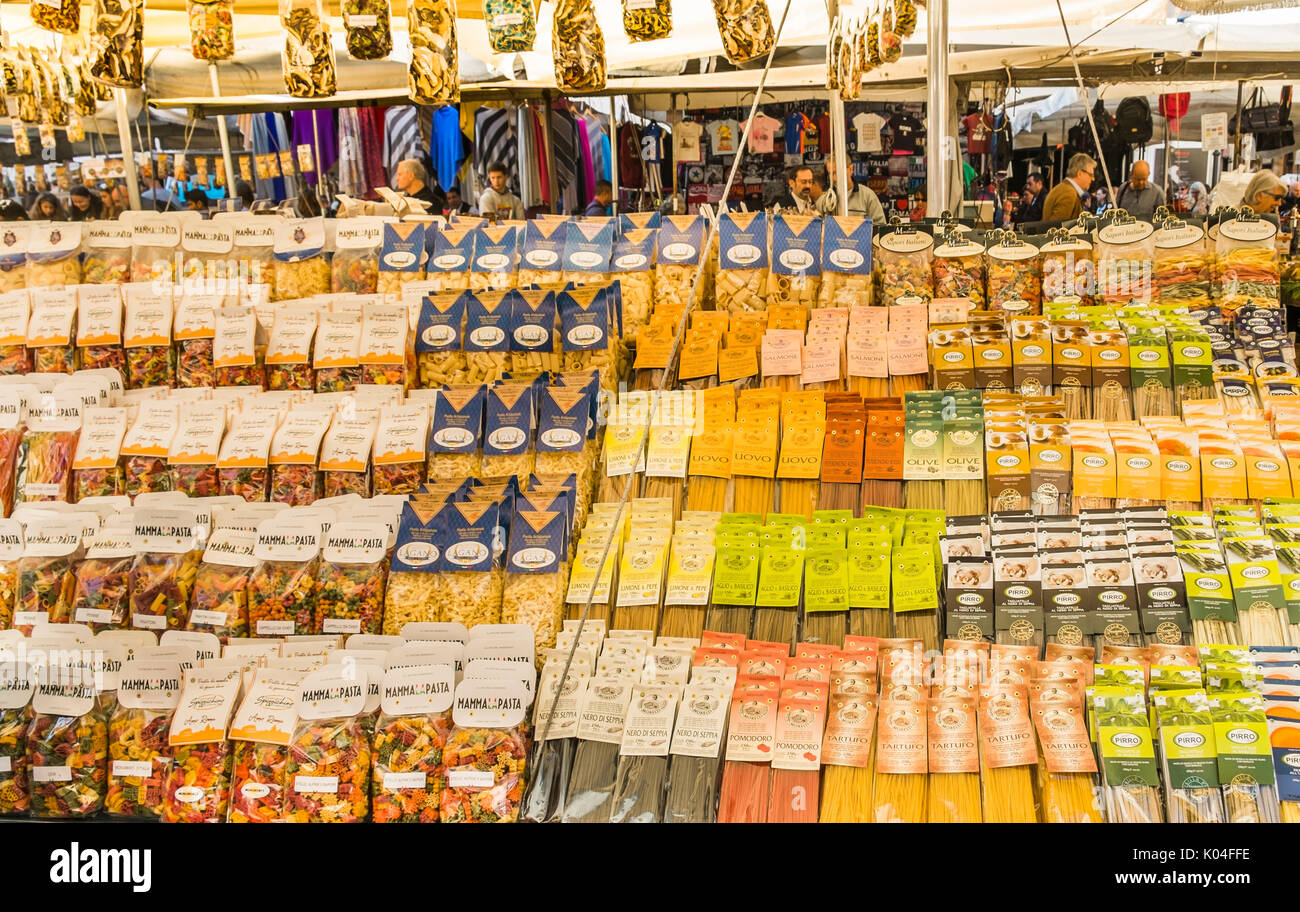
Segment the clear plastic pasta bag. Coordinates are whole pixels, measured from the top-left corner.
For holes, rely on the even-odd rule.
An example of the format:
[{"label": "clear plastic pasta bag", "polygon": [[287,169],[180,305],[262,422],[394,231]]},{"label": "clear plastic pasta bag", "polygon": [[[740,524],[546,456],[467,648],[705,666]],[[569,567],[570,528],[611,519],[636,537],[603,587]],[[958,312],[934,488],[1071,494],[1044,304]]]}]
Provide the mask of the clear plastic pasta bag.
[{"label": "clear plastic pasta bag", "polygon": [[386,58],[392,51],[391,9],[388,0],[341,0],[341,12],[346,31],[346,45],[349,55],[360,60],[376,60]]},{"label": "clear plastic pasta bag", "polygon": [[514,53],[531,51],[536,38],[536,16],[532,0],[484,0],[483,14],[487,24],[490,47],[494,53]]},{"label": "clear plastic pasta bag", "polygon": [[[98,709],[90,704],[85,711],[76,715],[36,713],[26,733],[31,812],[37,818],[78,818],[92,816],[103,808],[107,781],[108,728],[106,720]],[[93,705],[93,697],[84,701]]]},{"label": "clear plastic pasta bag", "polygon": [[606,83],[606,65],[604,37],[596,18],[593,0],[558,0],[555,15],[553,37],[553,52],[557,86],[562,90],[595,91],[603,89]]},{"label": "clear plastic pasta bag", "polygon": [[80,30],[80,0],[31,0],[29,11],[33,23],[48,30],[73,35]]},{"label": "clear plastic pasta bag", "polygon": [[100,83],[123,88],[137,88],[143,84],[143,56],[144,0],[93,0],[90,35],[90,73]]},{"label": "clear plastic pasta bag", "polygon": [[454,0],[408,0],[408,31],[411,43],[411,60],[408,72],[408,92],[413,103],[427,105],[441,105],[454,104],[459,101],[458,52],[456,25],[456,10]]},{"label": "clear plastic pasta bag", "polygon": [[724,51],[729,61],[735,65],[766,55],[771,49],[775,40],[774,30],[766,0],[714,0],[714,10]]},{"label": "clear plastic pasta bag", "polygon": [[622,0],[623,25],[626,35],[633,41],[643,41],[654,40],[668,37],[672,31],[672,19],[671,0]]},{"label": "clear plastic pasta bag", "polygon": [[187,0],[187,13],[190,32],[192,56],[200,60],[215,61],[228,59],[234,55],[234,41],[233,26],[234,0]]},{"label": "clear plastic pasta bag", "polygon": [[282,63],[283,73],[289,95],[306,98],[331,96],[337,91],[335,58],[327,23],[321,11],[319,0],[281,0],[281,23],[285,30],[285,48]]}]

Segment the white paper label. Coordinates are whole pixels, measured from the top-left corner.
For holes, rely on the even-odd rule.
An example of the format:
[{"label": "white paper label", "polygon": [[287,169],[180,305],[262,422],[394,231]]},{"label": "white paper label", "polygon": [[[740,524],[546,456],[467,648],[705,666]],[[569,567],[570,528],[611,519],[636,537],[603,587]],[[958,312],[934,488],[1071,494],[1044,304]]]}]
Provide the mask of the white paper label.
[{"label": "white paper label", "polygon": [[453,788],[492,788],[495,783],[495,775],[490,771],[474,770],[453,770],[448,772],[448,785]]},{"label": "white paper label", "polygon": [[355,634],[361,632],[361,622],[359,618],[324,618],[322,624],[323,632],[329,634]]},{"label": "white paper label", "polygon": [[98,609],[86,607],[79,607],[76,613],[74,620],[79,623],[100,623],[107,624],[112,622],[112,611],[108,609]]},{"label": "white paper label", "polygon": [[35,766],[31,768],[31,778],[37,782],[67,782],[72,780],[72,768],[68,766]]},{"label": "white paper label", "polygon": [[152,774],[153,770],[151,761],[136,761],[114,760],[111,764],[110,773],[116,776],[149,778]]},{"label": "white paper label", "polygon": [[309,792],[314,793],[325,793],[336,794],[338,790],[338,776],[303,776],[299,775],[294,777],[294,790],[299,793]]},{"label": "white paper label", "polygon": [[[229,616],[224,612],[198,609],[191,611],[190,617],[191,623],[199,625],[222,626],[226,625]],[[272,622],[259,622],[259,624],[264,623],[274,623]],[[106,610],[104,613],[109,614]]]},{"label": "white paper label", "polygon": [[165,616],[161,615],[145,615],[134,613],[132,615],[132,626],[137,628],[153,630],[165,630],[167,626],[167,620]]},{"label": "white paper label", "polygon": [[293,635],[295,632],[295,621],[284,621],[258,620],[256,627],[256,633],[260,636],[280,636]]},{"label": "white paper label", "polygon": [[382,787],[386,790],[391,791],[403,789],[425,789],[427,780],[427,774],[423,772],[415,772],[395,773],[389,772],[382,775]]}]

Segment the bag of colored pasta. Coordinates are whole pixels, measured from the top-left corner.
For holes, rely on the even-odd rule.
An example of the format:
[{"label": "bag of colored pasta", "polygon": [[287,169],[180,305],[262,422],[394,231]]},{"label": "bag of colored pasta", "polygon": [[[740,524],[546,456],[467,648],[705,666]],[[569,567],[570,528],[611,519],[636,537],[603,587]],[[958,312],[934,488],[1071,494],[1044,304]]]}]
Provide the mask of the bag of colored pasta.
[{"label": "bag of colored pasta", "polygon": [[84,524],[81,514],[66,514],[48,517],[42,516],[28,521],[25,530],[23,552],[17,563],[17,577],[12,625],[29,637],[35,628],[48,623],[67,623],[71,621],[75,580],[74,569],[83,552],[81,543]]},{"label": "bag of colored pasta", "polygon": [[343,522],[332,525],[326,534],[318,573],[316,625],[313,632],[319,634],[377,634],[381,631],[387,570],[386,552],[387,528],[375,523]]},{"label": "bag of colored pasta", "polygon": [[317,327],[317,312],[316,307],[287,305],[277,310],[267,346],[265,359],[267,389],[272,391],[295,390],[313,391],[315,383],[315,377],[311,362],[312,342]]},{"label": "bag of colored pasta", "polygon": [[1085,238],[1071,235],[1062,230],[1049,235],[1049,240],[1040,247],[1042,258],[1042,302],[1048,304],[1060,301],[1064,303],[1076,301],[1087,306],[1093,302],[1096,289],[1096,276],[1092,247]]},{"label": "bag of colored pasta", "polygon": [[143,41],[145,0],[93,0],[89,42],[90,72],[94,79],[102,84],[123,88],[139,88],[144,82],[144,50]]},{"label": "bag of colored pasta", "polygon": [[76,565],[72,601],[71,619],[74,623],[86,624],[92,631],[127,628],[130,602],[130,573],[135,557],[133,520],[124,517],[119,520],[109,520],[92,541],[83,560]]},{"label": "bag of colored pasta", "polygon": [[258,562],[253,553],[256,543],[256,533],[235,529],[221,529],[211,534],[196,573],[191,595],[187,629],[215,634],[223,640],[245,638],[249,636],[248,592],[250,579]]},{"label": "bag of colored pasta", "polygon": [[1191,310],[1203,309],[1211,305],[1210,272],[1211,257],[1207,251],[1205,232],[1201,226],[1169,218],[1157,229],[1154,236],[1155,254],[1153,281],[1159,304],[1181,305]]},{"label": "bag of colored pasta", "polygon": [[1268,218],[1244,212],[1235,218],[1219,223],[1216,254],[1218,302],[1225,312],[1232,312],[1249,304],[1266,307],[1280,307],[1280,274],[1274,241],[1277,233],[1277,225]]},{"label": "bag of colored pasta", "polygon": [[247,412],[238,418],[223,440],[217,463],[221,495],[238,496],[249,502],[263,502],[267,500],[270,482],[269,453],[278,422],[275,412]]},{"label": "bag of colored pasta", "polygon": [[206,529],[200,521],[198,508],[181,503],[176,506],[137,508],[134,516],[136,556],[130,572],[131,628],[159,631],[185,629],[188,618],[190,596],[199,564],[202,558]]},{"label": "bag of colored pasta", "polygon": [[292,300],[331,292],[331,271],[326,248],[326,232],[323,219],[293,219],[280,222],[276,228],[274,244],[272,299],[276,301]]},{"label": "bag of colored pasta", "polygon": [[228,59],[235,54],[233,28],[234,0],[187,0],[187,15],[190,33],[191,54],[197,59],[211,62]]},{"label": "bag of colored pasta", "polygon": [[18,577],[18,566],[22,556],[24,547],[24,533],[22,524],[13,519],[0,519],[0,630],[10,630],[13,626],[13,613],[15,609]]},{"label": "bag of colored pasta", "polygon": [[72,464],[78,443],[81,420],[81,398],[72,390],[65,388],[52,394],[40,394],[27,404],[27,423],[20,443],[16,479],[16,502],[53,501],[70,502],[72,490]]},{"label": "bag of colored pasta", "polygon": [[122,297],[119,285],[86,285],[77,286],[78,307],[76,344],[80,351],[80,361],[84,369],[113,368],[125,375],[126,371],[125,355],[122,346]]},{"label": "bag of colored pasta", "polygon": [[359,358],[361,369],[360,383],[401,387],[407,386],[407,354],[409,325],[409,313],[406,305],[371,304],[364,307],[360,341]]},{"label": "bag of colored pasta", "polygon": [[131,280],[132,240],[132,230],[130,225],[117,221],[97,220],[86,223],[83,229],[82,252],[82,276],[84,282],[94,284],[120,284]]},{"label": "bag of colored pasta", "polygon": [[985,300],[985,277],[984,246],[970,235],[954,231],[945,236],[935,249],[932,265],[935,298],[958,298],[969,299],[972,310],[982,310]]},{"label": "bag of colored pasta", "polygon": [[910,226],[898,226],[881,236],[878,255],[881,274],[881,303],[888,307],[900,303],[928,303],[934,295],[932,264],[933,236]]},{"label": "bag of colored pasta", "polygon": [[175,342],[176,386],[180,388],[211,387],[216,385],[216,375],[213,360],[213,338],[215,334],[216,312],[222,296],[202,294],[183,294],[176,305],[174,318],[173,335]]},{"label": "bag of colored pasta", "polygon": [[532,0],[484,0],[483,15],[486,21],[490,46],[493,52],[498,54],[517,53],[532,51],[536,36],[536,19]]},{"label": "bag of colored pasta", "polygon": [[139,281],[123,286],[125,302],[125,326],[123,336],[126,364],[126,381],[129,389],[172,386],[174,379],[173,351],[171,346],[172,312],[173,297],[170,288],[157,288],[152,281]]},{"label": "bag of colored pasta", "polygon": [[517,819],[523,791],[527,749],[523,728],[528,696],[522,683],[508,680],[465,679],[457,686],[452,715],[453,727],[442,755],[448,781],[440,800],[440,821],[446,823],[513,823]]},{"label": "bag of colored pasta", "polygon": [[384,674],[382,686],[382,711],[376,723],[373,738],[373,818],[376,823],[438,822],[441,795],[447,783],[443,755],[451,727],[451,713],[455,675],[451,664],[393,668]]},{"label": "bag of colored pasta", "polygon": [[130,222],[132,234],[131,282],[171,284],[177,280],[174,259],[181,237],[181,225],[179,217],[171,213],[148,213],[136,215]]},{"label": "bag of colored pasta", "polygon": [[[26,345],[27,332],[30,319],[29,295],[25,287],[20,287],[15,290],[0,293],[0,375],[25,374],[31,371],[31,354]],[[3,287],[2,268],[3,258],[0,254],[0,287]]]},{"label": "bag of colored pasta", "polygon": [[62,287],[33,288],[31,294],[32,306],[26,341],[32,360],[32,370],[37,373],[73,373],[77,367],[77,354],[74,331],[77,307],[75,290]]},{"label": "bag of colored pasta", "polygon": [[[280,0],[281,24],[285,31],[285,45],[282,63],[282,71],[289,94],[301,98],[327,97],[335,94],[337,87],[335,57],[328,25],[318,0]],[[306,296],[295,294],[289,297]]]},{"label": "bag of colored pasta", "polygon": [[75,222],[52,222],[33,226],[28,239],[27,252],[27,286],[34,289],[78,284],[83,280],[80,253],[82,232],[81,225]]},{"label": "bag of colored pasta", "polygon": [[168,740],[173,752],[173,762],[164,787],[162,820],[171,823],[216,823],[226,820],[229,805],[232,764],[231,744],[227,739],[227,726],[236,705],[241,685],[241,672],[239,668],[227,669],[214,667],[210,669],[197,669],[187,672],[179,703],[173,715]]},{"label": "bag of colored pasta", "polygon": [[1131,303],[1150,303],[1152,295],[1151,275],[1155,252],[1154,227],[1149,223],[1129,217],[1122,219],[1116,217],[1097,231],[1096,274],[1100,301],[1111,306],[1122,306]]},{"label": "bag of colored pasta", "polygon": [[315,388],[317,393],[350,391],[361,381],[359,322],[356,317],[345,314],[326,313],[321,315],[320,322],[315,334],[313,365],[315,372]]},{"label": "bag of colored pasta", "polygon": [[332,291],[336,293],[373,294],[378,290],[379,254],[384,235],[384,222],[377,218],[367,217],[331,220],[334,231],[334,251],[332,259]]},{"label": "bag of colored pasta", "polygon": [[172,490],[171,478],[168,466],[168,454],[179,423],[179,405],[163,401],[142,403],[135,419],[122,441],[121,454],[124,460],[125,493],[134,498],[137,494]]},{"label": "bag of colored pasta", "polygon": [[278,228],[285,220],[279,216],[260,215],[250,220],[245,212],[232,213],[215,213],[212,221],[219,222],[228,221],[232,223],[234,245],[233,253],[246,275],[241,275],[238,290],[240,302],[255,305],[264,302],[278,300],[274,292],[274,250]]},{"label": "bag of colored pasta", "polygon": [[326,822],[347,823],[364,821],[369,813],[371,749],[359,717],[364,709],[368,684],[368,671],[362,668],[338,666],[308,674],[303,680],[298,707],[299,721],[294,733],[285,770],[286,782],[284,816],[285,822]]},{"label": "bag of colored pasta", "polygon": [[337,496],[345,494],[357,494],[363,497],[369,497],[371,472],[370,456],[378,425],[378,416],[374,411],[358,411],[356,418],[336,417],[325,435],[321,446],[320,461],[324,496]]},{"label": "bag of colored pasta", "polygon": [[298,719],[297,707],[304,675],[289,670],[264,668],[257,671],[255,679],[232,719],[230,734],[234,749],[232,784],[228,823],[274,823],[282,821],[289,747]]},{"label": "bag of colored pasta", "polygon": [[271,444],[269,460],[271,477],[270,486],[270,498],[272,502],[296,506],[311,505],[322,493],[322,480],[316,466],[323,439],[330,426],[333,414],[329,409],[300,407],[293,410],[276,431]]},{"label": "bag of colored pasta", "polygon": [[373,494],[409,495],[417,493],[424,480],[426,457],[425,453],[429,424],[429,410],[425,405],[418,404],[399,407],[387,407],[381,411],[373,447]]},{"label": "bag of colored pasta", "polygon": [[198,219],[185,221],[182,230],[180,248],[182,252],[178,282],[182,285],[183,293],[230,295],[236,291],[240,277],[239,261],[234,254],[234,227],[231,222]]},{"label": "bag of colored pasta", "polygon": [[319,554],[324,531],[319,516],[311,515],[297,516],[292,512],[264,521],[259,525],[254,555],[259,562],[248,583],[249,626],[251,636],[287,636],[309,634],[315,630],[317,605]]},{"label": "bag of colored pasta", "polygon": [[86,497],[123,495],[127,492],[125,472],[119,462],[123,440],[127,429],[127,409],[99,407],[86,409],[72,464],[74,499],[78,501]]},{"label": "bag of colored pasta", "polygon": [[173,714],[179,702],[182,684],[182,668],[177,662],[146,660],[124,662],[118,686],[118,704],[109,723],[109,768],[105,809],[109,815],[155,819],[161,816],[164,790],[171,768],[172,754],[169,736]]},{"label": "bag of colored pasta", "polygon": [[0,815],[7,816],[25,814],[30,810],[29,777],[26,747],[27,732],[33,717],[31,703],[35,687],[26,663],[6,662],[0,665]]},{"label": "bag of colored pasta", "polygon": [[258,324],[256,312],[252,306],[223,306],[216,312],[213,354],[217,386],[242,386],[265,387],[264,370],[258,359],[256,341]]},{"label": "bag of colored pasta", "polygon": [[26,733],[27,761],[31,815],[40,818],[80,818],[94,815],[103,808],[106,790],[108,747],[107,722],[95,703],[99,694],[91,673],[82,666],[48,666],[37,686],[32,701],[33,715]]},{"label": "bag of colored pasta", "polygon": [[193,405],[186,405],[181,414],[180,427],[172,441],[167,457],[172,488],[191,497],[206,497],[219,495],[220,483],[217,465],[222,440],[226,426],[226,409],[221,404],[201,402]]}]

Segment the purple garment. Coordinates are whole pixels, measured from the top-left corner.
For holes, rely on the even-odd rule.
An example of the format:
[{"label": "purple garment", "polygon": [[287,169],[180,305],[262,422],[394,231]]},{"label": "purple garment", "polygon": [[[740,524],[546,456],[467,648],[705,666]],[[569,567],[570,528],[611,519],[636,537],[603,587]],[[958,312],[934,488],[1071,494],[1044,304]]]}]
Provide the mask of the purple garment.
[{"label": "purple garment", "polygon": [[[315,158],[315,171],[301,176],[310,185],[316,186],[318,175],[329,171],[337,161],[339,153],[339,138],[337,128],[337,111],[333,109],[321,109],[319,110],[294,112],[292,119],[292,140],[295,147],[306,144],[312,147]],[[317,142],[317,132],[319,136],[319,146]],[[313,118],[316,125],[313,129]]]},{"label": "purple garment", "polygon": [[581,166],[586,188],[593,188],[588,192],[594,192],[595,182],[595,174],[587,121],[581,115],[574,118],[578,132],[578,144],[581,162]]}]

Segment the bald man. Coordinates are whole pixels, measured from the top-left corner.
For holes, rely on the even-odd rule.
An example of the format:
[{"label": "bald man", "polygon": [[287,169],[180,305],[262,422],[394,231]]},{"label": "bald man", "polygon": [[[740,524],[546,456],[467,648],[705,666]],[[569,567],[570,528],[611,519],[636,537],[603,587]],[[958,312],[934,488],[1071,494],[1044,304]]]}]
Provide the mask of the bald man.
[{"label": "bald man", "polygon": [[1141,218],[1151,218],[1157,208],[1165,204],[1165,197],[1162,191],[1150,183],[1150,171],[1148,163],[1144,161],[1138,161],[1132,167],[1129,180],[1119,188],[1116,201],[1117,206],[1125,210],[1131,215]]}]

